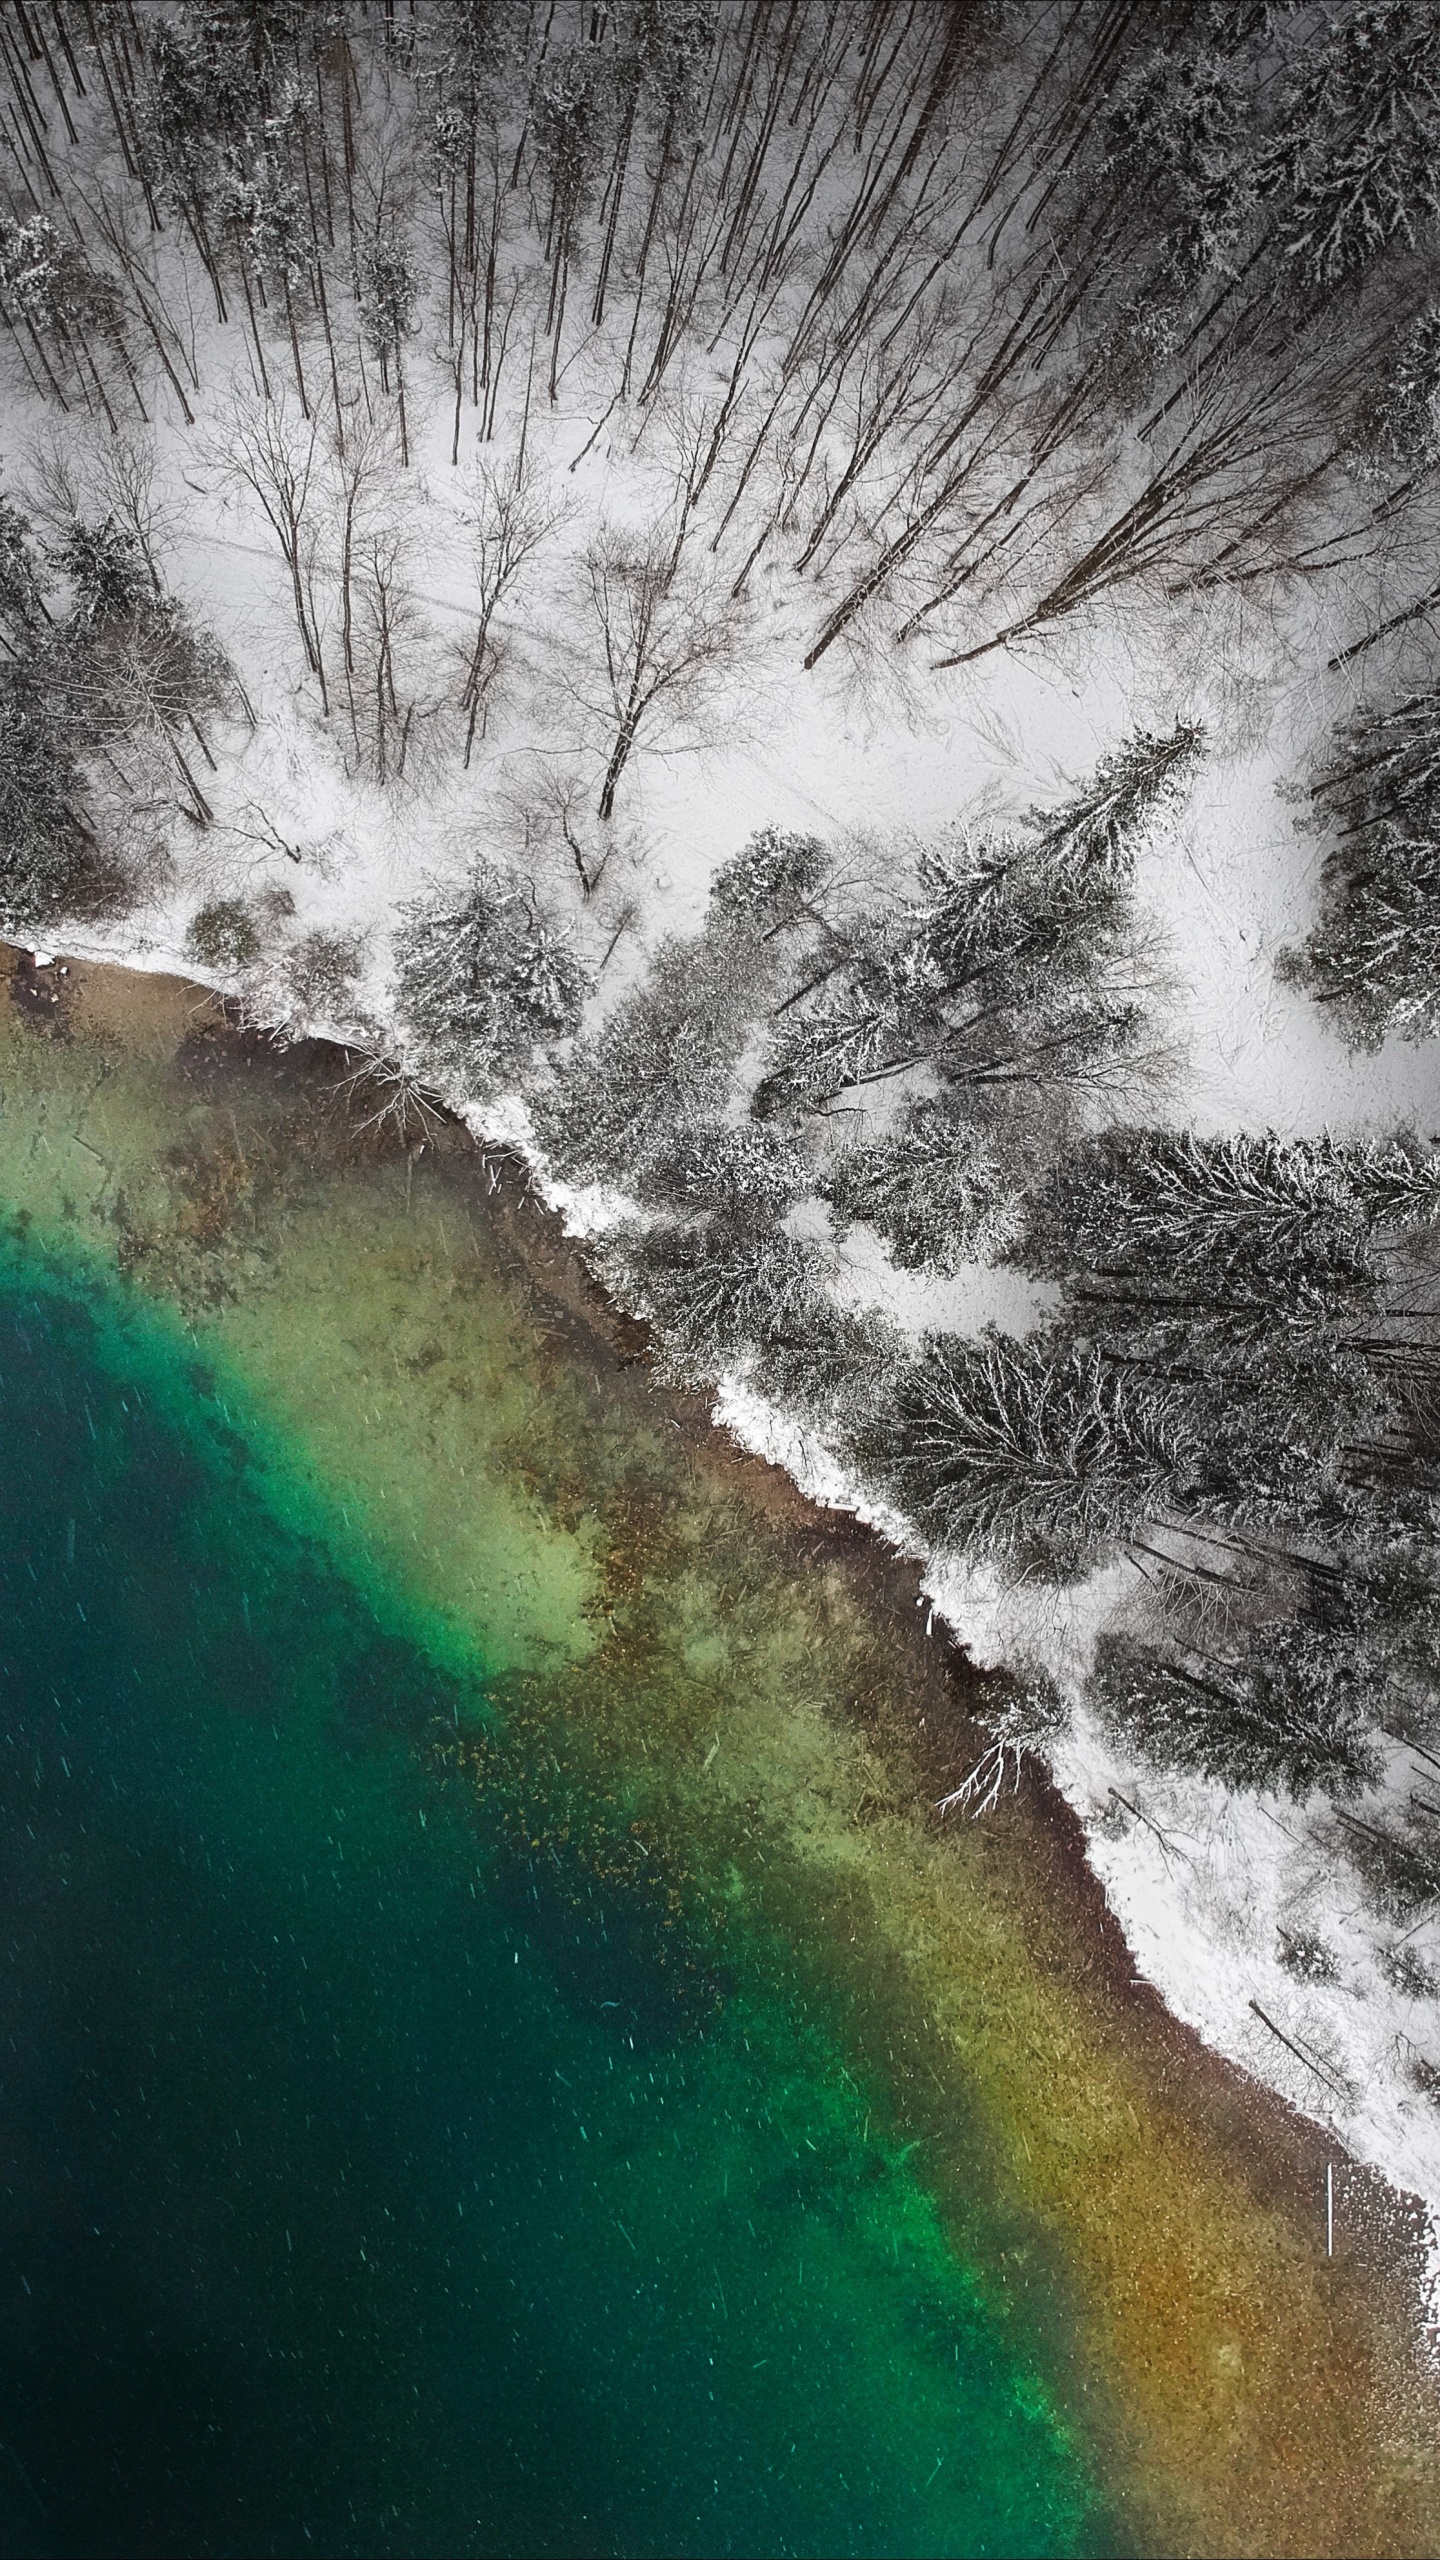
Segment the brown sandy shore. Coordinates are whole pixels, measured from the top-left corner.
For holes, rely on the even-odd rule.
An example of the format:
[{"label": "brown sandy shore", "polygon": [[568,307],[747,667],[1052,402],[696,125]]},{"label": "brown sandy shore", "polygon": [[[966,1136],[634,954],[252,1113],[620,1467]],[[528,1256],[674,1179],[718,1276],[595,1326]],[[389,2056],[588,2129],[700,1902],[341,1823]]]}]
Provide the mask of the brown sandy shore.
[{"label": "brown sandy shore", "polygon": [[[215,999],[179,981],[75,962],[41,969],[0,945],[0,1198],[59,1224],[214,1337],[363,1500],[366,1466],[327,1417],[304,1336],[324,1339],[327,1406],[343,1407],[347,1359],[383,1425],[374,1448],[429,1447],[435,1500],[454,1506],[451,1455],[479,1425],[455,1382],[467,1316],[453,1279],[437,1313],[433,1232],[465,1230],[522,1311],[550,1382],[647,1440],[647,1499],[582,1496],[549,1459],[528,1461],[527,1498],[599,1564],[604,1642],[575,1672],[575,1708],[623,1746],[643,1676],[637,1594],[664,1569],[668,1532],[662,1463],[718,1554],[729,1537],[764,1546],[769,1588],[809,1595],[837,1663],[833,1715],[777,1743],[785,1679],[755,1697],[772,1728],[734,1744],[737,1798],[787,1835],[793,1907],[833,1919],[836,1979],[853,1974],[857,2046],[898,2082],[943,2214],[971,2239],[979,2120],[992,2195],[1034,2241],[991,2272],[1027,2317],[1047,2286],[1064,2295],[1068,2389],[1139,2550],[1205,2553],[1430,2553],[1440,2547],[1440,2393],[1421,2329],[1421,2211],[1273,2095],[1208,2050],[1141,1980],[1090,1868],[1078,1821],[1035,1767],[984,1823],[937,1827],[930,1807],[976,1751],[987,1676],[923,1628],[918,1569],[848,1517],[825,1511],[711,1425],[705,1402],[654,1380],[642,1332],[608,1303],[518,1167],[451,1125],[433,1133],[418,1166],[397,1134],[361,1130],[339,1053],[312,1042],[282,1051],[237,1030]],[[374,1235],[392,1290],[383,1316],[337,1294],[357,1236]],[[1337,2249],[1325,2259],[1326,2164],[1336,2169]],[[380,1336],[403,1389],[383,1402]],[[305,1320],[279,1321],[285,1290],[304,1291]],[[443,1555],[427,1597],[451,1606]],[[57,1143],[21,1145],[32,1122]]]}]

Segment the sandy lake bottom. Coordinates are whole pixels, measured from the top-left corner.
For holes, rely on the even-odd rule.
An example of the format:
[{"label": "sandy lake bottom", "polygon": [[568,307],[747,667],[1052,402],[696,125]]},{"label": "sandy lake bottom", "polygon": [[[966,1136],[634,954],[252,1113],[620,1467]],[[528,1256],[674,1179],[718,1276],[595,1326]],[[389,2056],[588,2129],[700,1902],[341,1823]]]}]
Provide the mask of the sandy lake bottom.
[{"label": "sandy lake bottom", "polygon": [[0,1536],[5,1863],[2,2537],[13,2552],[1426,2553],[1440,2540],[1438,2397],[1418,2353],[1413,2220],[1377,2181],[1340,2168],[1337,2254],[1325,2258],[1321,2137],[1212,2059],[1135,1986],[1062,1808],[1030,1781],[987,1822],[937,1828],[928,1807],[973,1749],[977,1677],[926,1640],[909,1569],[737,1451],[652,1375],[510,1167],[440,1130],[417,1159],[372,1130],[337,1053],[248,1043],[179,982],[14,969],[0,992]]}]

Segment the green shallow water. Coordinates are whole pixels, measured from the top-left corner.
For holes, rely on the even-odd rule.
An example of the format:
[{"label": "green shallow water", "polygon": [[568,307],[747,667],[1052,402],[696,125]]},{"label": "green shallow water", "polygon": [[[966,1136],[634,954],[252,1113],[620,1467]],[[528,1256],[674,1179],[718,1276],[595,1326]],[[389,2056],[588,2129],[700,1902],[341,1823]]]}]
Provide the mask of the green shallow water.
[{"label": "green shallow water", "polygon": [[977,1675],[925,1637],[914,1572],[735,1450],[653,1376],[514,1174],[447,1132],[415,1163],[347,1101],[340,1059],[243,1042],[191,988],[94,969],[36,986],[0,962],[0,1633],[5,1925],[0,1941],[0,2548],[25,2552],[1053,2552],[1430,2554],[1440,2539],[1437,2391],[1415,2353],[1414,2220],[1342,2167],[1335,2258],[1324,2255],[1325,2143],[1208,2056],[1135,1985],[1063,1812],[1031,1778],[983,1823],[936,1825],[931,1807],[975,1755]]},{"label": "green shallow water", "polygon": [[[797,1995],[781,1942],[740,1922],[718,1937],[699,1879],[654,1888],[618,1814],[568,1788],[564,1845],[527,1846],[545,1782],[484,1682],[434,1658],[416,1616],[345,1574],[266,1500],[268,1477],[185,1346],[20,1239],[0,1263],[0,1447],[7,2204],[0,2359],[9,2548],[42,2551],[481,2551],[1051,2553],[1098,2547],[1083,2461],[943,2234],[882,2105],[849,2069],[824,2006]],[[457,1775],[456,1746],[484,1736],[485,1789]]]}]

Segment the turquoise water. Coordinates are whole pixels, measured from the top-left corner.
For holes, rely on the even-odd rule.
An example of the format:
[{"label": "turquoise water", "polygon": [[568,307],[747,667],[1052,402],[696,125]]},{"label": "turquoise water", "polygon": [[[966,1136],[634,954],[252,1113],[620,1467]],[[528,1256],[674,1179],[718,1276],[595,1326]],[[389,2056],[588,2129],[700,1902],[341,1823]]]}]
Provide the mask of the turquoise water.
[{"label": "turquoise water", "polygon": [[613,1808],[566,1801],[564,1822],[535,1822],[545,1780],[496,1686],[295,1526],[256,1447],[183,1341],[94,1278],[63,1273],[18,1238],[0,1265],[0,1771],[5,1837],[0,2538],[11,2552],[1037,2553],[1107,2547],[1079,2459],[1016,2344],[952,2254],[880,2093],[851,2076],[827,2016],[804,2003],[783,1946],[716,1922],[713,1893],[652,1863]]}]

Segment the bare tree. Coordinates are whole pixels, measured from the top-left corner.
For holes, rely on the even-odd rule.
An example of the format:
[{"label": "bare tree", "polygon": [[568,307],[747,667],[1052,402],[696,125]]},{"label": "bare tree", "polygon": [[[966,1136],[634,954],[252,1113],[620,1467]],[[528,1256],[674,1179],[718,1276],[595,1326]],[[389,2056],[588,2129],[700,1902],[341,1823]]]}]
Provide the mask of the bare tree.
[{"label": "bare tree", "polygon": [[389,413],[370,408],[355,391],[345,396],[329,427],[330,536],[340,604],[342,672],[356,753],[363,754],[357,683],[357,576],[367,542],[389,530],[391,522],[389,498],[399,464],[396,434]]},{"label": "bare tree", "polygon": [[208,446],[208,457],[222,485],[248,493],[257,502],[281,552],[290,579],[294,612],[308,667],[317,677],[326,718],[330,706],[314,587],[325,454],[322,418],[312,409],[310,417],[299,417],[283,387],[267,401],[237,386]]},{"label": "bare tree", "polygon": [[572,684],[585,707],[605,722],[609,743],[597,810],[603,820],[612,817],[616,792],[643,730],[671,732],[694,724],[710,685],[737,663],[744,624],[743,610],[710,573],[697,573],[676,556],[674,538],[660,528],[641,536],[608,526],[587,549],[580,567],[577,597],[597,645],[596,681],[590,685],[582,673]]},{"label": "bare tree", "polygon": [[565,508],[552,491],[546,471],[527,449],[523,438],[514,455],[503,462],[481,455],[469,467],[462,520],[471,538],[471,556],[477,592],[477,621],[461,697],[461,709],[469,714],[463,761],[469,766],[477,724],[498,662],[493,630],[496,612],[534,558],[564,519]]},{"label": "bare tree", "polygon": [[414,698],[402,702],[396,683],[396,643],[414,628],[414,609],[404,576],[403,536],[393,527],[372,526],[363,534],[354,563],[363,681],[350,689],[358,748],[360,741],[359,701],[366,703],[375,777],[381,784],[403,775],[417,706]]},{"label": "bare tree", "polygon": [[523,797],[513,803],[527,861],[547,846],[573,871],[583,900],[589,902],[599,892],[618,848],[613,831],[605,827],[596,842],[588,782],[581,770],[538,760],[539,768]]}]

